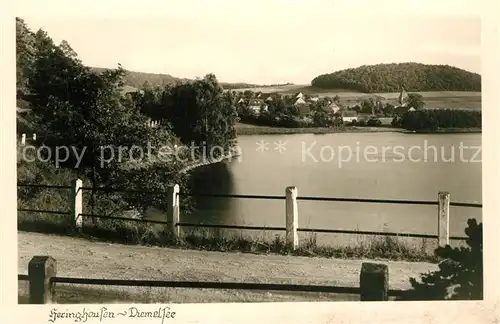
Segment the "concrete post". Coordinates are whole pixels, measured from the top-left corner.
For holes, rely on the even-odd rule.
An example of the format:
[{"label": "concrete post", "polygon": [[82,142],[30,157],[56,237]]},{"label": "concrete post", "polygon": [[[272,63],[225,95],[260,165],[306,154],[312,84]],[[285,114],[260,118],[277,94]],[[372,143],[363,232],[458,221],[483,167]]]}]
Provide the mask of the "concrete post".
[{"label": "concrete post", "polygon": [[36,140],[36,133],[33,133],[32,138],[35,142]]},{"label": "concrete post", "polygon": [[362,264],[360,276],[360,301],[388,301],[388,266],[384,264],[372,263],[364,262]]},{"label": "concrete post", "polygon": [[180,227],[176,225],[180,222],[179,200],[179,196],[180,188],[178,184],[168,186],[167,191],[168,200],[167,209],[167,219],[168,225],[175,237],[180,237]]},{"label": "concrete post", "polygon": [[287,187],[286,190],[286,244],[294,250],[298,248],[299,242],[297,231],[298,225],[298,206],[297,201],[298,191],[296,187]]},{"label": "concrete post", "polygon": [[34,256],[30,261],[28,266],[29,286],[29,300],[30,304],[45,304],[53,302],[54,290],[54,285],[51,281],[51,278],[56,276],[56,262],[51,256]]},{"label": "concrete post", "polygon": [[439,192],[438,195],[438,243],[441,248],[449,244],[449,218],[450,196],[450,192]]},{"label": "concrete post", "polygon": [[24,132],[21,137],[21,144],[24,145],[26,144],[26,135]]},{"label": "concrete post", "polygon": [[81,188],[83,187],[82,181],[81,179],[77,179],[72,182],[71,195],[71,216],[74,220],[76,229],[80,231],[82,230],[83,218],[84,217],[80,215],[83,213],[83,193]]}]

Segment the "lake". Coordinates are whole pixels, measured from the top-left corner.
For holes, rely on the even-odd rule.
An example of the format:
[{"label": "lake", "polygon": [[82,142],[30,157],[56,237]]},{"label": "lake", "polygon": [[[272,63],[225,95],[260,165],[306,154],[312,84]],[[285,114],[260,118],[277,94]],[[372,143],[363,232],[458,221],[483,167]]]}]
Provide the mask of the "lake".
[{"label": "lake", "polygon": [[[286,186],[296,186],[300,196],[417,200],[437,200],[438,191],[450,191],[452,202],[481,203],[482,193],[481,134],[408,134],[387,132],[383,133],[344,133],[317,135],[311,134],[283,135],[255,135],[238,137],[238,145],[242,156],[229,161],[200,168],[193,171],[193,181],[196,192],[224,194],[274,195],[284,196]],[[298,201],[299,228],[362,230],[428,234],[437,234],[437,206],[404,205],[338,202]],[[285,200],[271,200],[231,198],[199,198],[197,210],[191,215],[181,215],[181,221],[209,224],[223,224],[285,227]],[[468,217],[482,220],[482,208],[450,207],[450,236],[463,236]],[[353,236],[325,234],[322,240],[343,244],[352,242]],[[263,235],[262,231],[245,231],[250,235]]]}]

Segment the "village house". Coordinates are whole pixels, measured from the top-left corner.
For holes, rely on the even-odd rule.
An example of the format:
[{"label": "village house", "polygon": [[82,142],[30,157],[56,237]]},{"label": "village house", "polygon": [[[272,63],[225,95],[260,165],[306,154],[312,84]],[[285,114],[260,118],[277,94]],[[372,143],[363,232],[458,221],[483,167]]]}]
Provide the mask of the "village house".
[{"label": "village house", "polygon": [[293,104],[293,106],[295,106],[301,115],[304,115],[309,113],[310,112],[310,108],[308,103],[301,97],[297,98]]},{"label": "village house", "polygon": [[269,110],[268,109],[268,106],[263,100],[259,99],[253,99],[249,101],[249,103],[248,108],[257,114],[260,114],[261,108],[265,111]]},{"label": "village house", "polygon": [[341,112],[341,116],[344,123],[351,123],[354,121],[358,122],[358,114],[356,111],[352,110],[342,110]]},{"label": "village house", "polygon": [[307,105],[307,102],[301,97],[299,97],[299,98],[295,100],[294,105],[295,106],[303,105]]},{"label": "village house", "polygon": [[304,99],[305,95],[300,92],[294,97],[297,99]]}]

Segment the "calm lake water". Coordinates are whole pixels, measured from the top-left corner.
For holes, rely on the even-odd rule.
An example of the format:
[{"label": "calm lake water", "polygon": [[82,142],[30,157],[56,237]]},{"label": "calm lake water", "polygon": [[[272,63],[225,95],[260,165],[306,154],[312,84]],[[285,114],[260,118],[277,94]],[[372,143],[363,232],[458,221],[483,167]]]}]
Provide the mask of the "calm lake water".
[{"label": "calm lake water", "polygon": [[[284,196],[286,186],[296,186],[300,196],[417,200],[436,200],[439,191],[450,191],[452,202],[467,202],[482,203],[481,134],[431,134],[373,133],[340,133],[336,134],[258,135],[237,137],[242,154],[238,159],[193,170],[193,179],[197,192],[225,194],[272,195]],[[428,234],[437,234],[437,206],[401,205],[336,202],[299,201],[299,228],[362,230]],[[183,215],[181,221],[214,224],[269,226],[285,227],[285,200],[271,200],[229,198],[199,199],[197,211],[189,216]],[[467,218],[482,220],[482,208],[450,207],[450,235],[463,236]],[[326,234],[327,240],[339,243],[349,243],[353,237],[346,234],[344,238]],[[262,235],[261,231],[246,231],[251,235]],[[257,149],[263,144],[264,149]]]}]

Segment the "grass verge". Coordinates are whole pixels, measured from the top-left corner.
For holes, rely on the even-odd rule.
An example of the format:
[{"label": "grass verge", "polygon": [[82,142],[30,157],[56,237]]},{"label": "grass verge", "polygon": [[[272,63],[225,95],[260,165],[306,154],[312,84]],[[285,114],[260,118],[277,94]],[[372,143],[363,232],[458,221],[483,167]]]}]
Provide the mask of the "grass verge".
[{"label": "grass verge", "polygon": [[316,233],[309,233],[302,239],[298,249],[293,250],[287,245],[283,235],[276,235],[272,237],[264,231],[262,236],[252,237],[241,232],[230,235],[227,231],[215,228],[204,228],[182,229],[180,237],[174,237],[167,227],[161,224],[154,224],[125,220],[96,219],[92,220],[87,218],[83,219],[83,226],[80,232],[74,230],[69,219],[63,215],[45,215],[26,212],[18,212],[18,229],[24,231],[74,236],[95,240],[126,244],[131,244],[211,251],[267,254],[271,253],[285,255],[352,259],[378,259],[431,262],[435,263],[439,261],[428,249],[429,241],[421,238],[421,245],[410,244],[402,237],[379,236],[359,241],[355,244],[344,246],[327,246],[318,244]]}]

